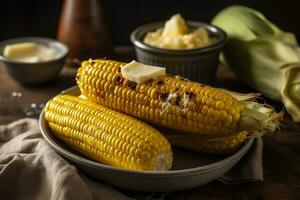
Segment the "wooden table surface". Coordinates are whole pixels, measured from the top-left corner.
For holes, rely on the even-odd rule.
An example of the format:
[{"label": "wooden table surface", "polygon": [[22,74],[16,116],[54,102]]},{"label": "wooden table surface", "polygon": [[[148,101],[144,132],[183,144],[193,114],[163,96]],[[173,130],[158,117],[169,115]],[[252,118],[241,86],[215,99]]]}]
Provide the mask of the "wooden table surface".
[{"label": "wooden table surface", "polygon": [[[236,185],[228,185],[215,181],[203,186],[189,190],[170,193],[165,196],[165,199],[185,199],[189,200],[200,199],[213,200],[217,199],[228,200],[268,199],[272,200],[283,199],[300,199],[300,124],[291,123],[290,117],[286,116],[280,131],[273,135],[264,137],[263,163],[264,169],[264,182],[250,182]],[[39,113],[40,109],[47,100],[63,90],[75,85],[75,78],[76,68],[66,67],[63,70],[58,79],[42,86],[28,87],[21,86],[10,78],[0,66],[0,124],[5,124],[24,117],[37,117]],[[221,67],[218,72],[216,85],[229,88],[238,91],[246,91],[250,89],[238,81],[235,77],[229,70]],[[282,109],[282,105],[276,102],[277,109]],[[21,97],[17,96],[21,93]]]}]

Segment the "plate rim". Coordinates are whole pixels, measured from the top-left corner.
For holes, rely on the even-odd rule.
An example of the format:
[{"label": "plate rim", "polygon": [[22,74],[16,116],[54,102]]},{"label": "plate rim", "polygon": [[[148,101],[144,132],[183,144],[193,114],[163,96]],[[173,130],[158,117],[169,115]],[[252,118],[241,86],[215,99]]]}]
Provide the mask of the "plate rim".
[{"label": "plate rim", "polygon": [[[185,176],[186,174],[201,173],[207,173],[211,171],[215,171],[216,169],[221,168],[227,165],[229,165],[237,159],[239,159],[245,155],[251,147],[254,141],[254,138],[250,138],[246,140],[244,145],[236,152],[229,156],[216,162],[207,165],[185,169],[170,170],[160,171],[145,171],[147,170],[142,171],[119,168],[100,163],[71,152],[56,142],[50,137],[48,132],[45,127],[48,125],[45,119],[45,106],[40,114],[39,119],[39,127],[41,131],[42,135],[47,142],[52,147],[59,153],[65,157],[72,158],[73,161],[81,164],[87,166],[95,168],[101,168],[102,170],[106,170],[113,171],[119,173],[128,173],[136,175],[140,175],[163,176],[170,176],[168,175],[177,176]],[[67,94],[74,91],[79,89],[78,86],[73,86],[59,93],[60,94]]]}]

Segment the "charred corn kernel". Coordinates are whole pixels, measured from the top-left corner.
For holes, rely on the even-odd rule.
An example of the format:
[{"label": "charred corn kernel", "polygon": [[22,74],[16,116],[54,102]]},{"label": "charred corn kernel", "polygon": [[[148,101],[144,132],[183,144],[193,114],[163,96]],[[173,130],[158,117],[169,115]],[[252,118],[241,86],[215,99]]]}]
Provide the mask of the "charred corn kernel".
[{"label": "charred corn kernel", "polygon": [[72,148],[99,162],[117,167],[138,170],[166,170],[171,168],[172,164],[172,153],[171,146],[165,137],[155,129],[145,123],[121,113],[91,102],[88,100],[77,97],[66,95],[59,95],[47,103],[45,110],[45,117],[51,129],[56,136],[68,144]]},{"label": "charred corn kernel", "polygon": [[228,154],[236,152],[241,146],[247,138],[247,133],[244,131],[237,134],[228,136],[221,138],[201,138],[201,136],[192,134],[183,134],[185,135],[179,134],[181,135],[167,133],[168,131],[166,130],[164,131],[162,131],[162,132],[172,145],[190,150],[198,152],[208,153],[215,154]]},{"label": "charred corn kernel", "polygon": [[[165,75],[157,77],[157,79],[138,84],[123,78],[120,72],[121,69],[126,63],[108,60],[91,60],[84,61],[77,75],[77,82],[82,94],[92,101],[113,109],[126,113],[153,124],[190,132],[202,134],[219,134],[231,131],[232,127],[236,127],[239,119],[235,113],[240,113],[240,103],[230,95],[218,89],[198,83],[193,82],[177,76]],[[208,115],[208,120],[212,128],[205,126],[203,118]],[[108,95],[99,96],[99,92],[94,91],[102,91]],[[102,80],[100,85],[94,83],[99,81]],[[106,90],[109,86],[112,90]],[[226,107],[228,103],[232,105]],[[89,77],[87,80],[83,77]],[[195,118],[191,115],[194,113]]]}]

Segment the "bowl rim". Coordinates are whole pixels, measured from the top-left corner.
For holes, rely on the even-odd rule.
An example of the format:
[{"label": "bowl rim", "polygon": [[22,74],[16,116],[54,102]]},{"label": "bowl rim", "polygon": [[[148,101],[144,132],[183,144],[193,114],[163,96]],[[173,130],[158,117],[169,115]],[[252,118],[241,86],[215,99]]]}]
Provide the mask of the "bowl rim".
[{"label": "bowl rim", "polygon": [[6,45],[19,43],[26,42],[35,42],[39,43],[39,42],[47,44],[55,44],[61,51],[58,55],[58,56],[52,59],[44,61],[32,62],[27,62],[10,59],[9,59],[4,56],[3,57],[3,52],[0,52],[0,61],[8,63],[16,64],[29,65],[36,65],[49,63],[58,61],[65,58],[69,53],[69,49],[67,46],[67,45],[52,38],[44,37],[28,36],[30,37],[17,37],[4,40],[0,42],[0,48],[5,47]]},{"label": "bowl rim", "polygon": [[[165,22],[166,21],[161,21],[149,23],[145,24],[134,29],[130,35],[130,39],[134,46],[139,48],[143,50],[150,51],[155,53],[159,53],[172,55],[189,54],[194,54],[205,53],[217,50],[217,49],[221,49],[226,43],[228,39],[228,37],[225,31],[218,27],[205,22],[191,21],[187,20],[186,22],[189,27],[203,27],[211,33],[218,34],[220,38],[217,42],[211,45],[203,47],[190,49],[166,49],[153,46],[147,44],[142,41],[142,37],[144,37],[145,33],[151,31],[153,31],[159,28],[164,26]],[[139,35],[142,34],[142,36]]]}]

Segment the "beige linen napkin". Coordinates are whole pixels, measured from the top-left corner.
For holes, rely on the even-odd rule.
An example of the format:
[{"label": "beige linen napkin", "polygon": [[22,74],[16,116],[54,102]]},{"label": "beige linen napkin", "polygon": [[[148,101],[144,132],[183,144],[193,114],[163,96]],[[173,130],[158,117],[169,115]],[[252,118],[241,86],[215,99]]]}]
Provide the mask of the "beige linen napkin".
[{"label": "beige linen napkin", "polygon": [[[0,126],[0,199],[5,199],[24,200],[28,199],[33,200],[44,200],[48,199],[59,200],[86,200],[95,199],[99,200],[103,199],[124,200],[131,199],[112,187],[99,182],[94,182],[77,171],[75,167],[71,165],[47,145],[46,141],[43,139],[38,126],[37,120],[33,119],[22,119],[7,125]],[[242,160],[228,173],[219,179],[225,183],[239,183],[251,180],[262,180],[262,142],[261,139],[256,141],[252,148]],[[137,196],[145,196],[146,199],[152,199],[151,195],[142,193]]]},{"label": "beige linen napkin", "polygon": [[110,199],[119,200],[125,200],[130,199],[111,187],[101,183],[97,183],[79,174],[76,168],[67,162],[47,145],[40,132],[37,121],[33,119],[23,119],[7,125],[0,126],[0,199],[29,200],[46,200],[50,199],[57,200],[90,200],[94,199],[101,200],[106,200]]}]

